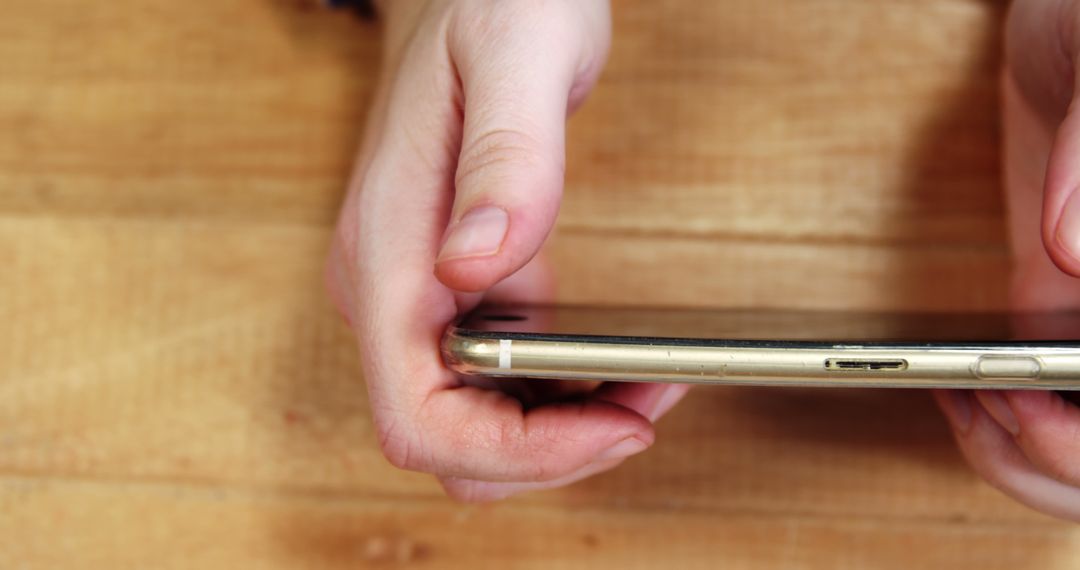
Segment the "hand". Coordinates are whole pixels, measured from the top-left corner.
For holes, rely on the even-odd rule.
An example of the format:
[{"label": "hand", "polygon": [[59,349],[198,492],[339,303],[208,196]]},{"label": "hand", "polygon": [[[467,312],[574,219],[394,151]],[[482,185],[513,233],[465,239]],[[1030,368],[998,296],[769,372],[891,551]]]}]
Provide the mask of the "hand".
[{"label": "hand", "polygon": [[[1022,310],[1080,309],[1080,220],[1080,92],[1073,84],[1080,79],[1080,0],[1017,0],[1012,6],[1006,29],[1006,67],[1003,74],[1004,171],[1011,243],[1014,255],[1013,307]],[[1080,409],[1057,393],[1040,391],[939,391],[935,397],[948,416],[963,454],[983,477],[1009,495],[1034,508],[1059,517],[1080,521]]]},{"label": "hand", "polygon": [[611,468],[653,444],[653,421],[674,405],[687,388],[673,385],[609,384],[569,401],[563,398],[526,407],[503,391],[470,384],[447,370],[440,359],[440,337],[451,319],[475,306],[489,289],[503,300],[534,300],[547,294],[542,267],[530,263],[555,221],[563,187],[565,119],[580,104],[600,73],[609,44],[610,18],[607,0],[386,0],[383,70],[348,196],[342,210],[327,270],[327,283],[337,305],[358,336],[364,375],[382,450],[394,466],[436,474],[449,494],[461,500],[492,500],[523,491],[563,485]]}]

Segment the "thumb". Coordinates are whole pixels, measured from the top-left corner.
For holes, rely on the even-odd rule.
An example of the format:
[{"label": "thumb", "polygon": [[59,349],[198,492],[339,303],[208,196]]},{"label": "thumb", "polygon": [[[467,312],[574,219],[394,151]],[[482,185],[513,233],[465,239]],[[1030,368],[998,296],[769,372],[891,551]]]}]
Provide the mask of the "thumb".
[{"label": "thumb", "polygon": [[1080,276],[1080,104],[1075,101],[1070,105],[1068,113],[1058,129],[1049,157],[1044,187],[1043,222],[1042,227],[1043,241],[1049,255],[1060,269],[1074,276]]},{"label": "thumb", "polygon": [[450,43],[461,81],[464,104],[462,143],[455,179],[455,196],[451,216],[435,266],[435,275],[448,287],[461,291],[483,291],[524,266],[539,250],[555,221],[563,189],[565,162],[565,123],[572,91],[577,98],[592,81],[597,72],[581,71],[600,67],[583,65],[581,27],[550,21],[559,19],[548,13],[532,19],[517,19],[508,26],[523,29],[498,32],[495,38]]},{"label": "thumb", "polygon": [[1080,36],[1075,25],[1062,25],[1063,17],[1080,23],[1080,2],[1061,3],[1061,10],[1051,9],[1046,3],[1028,1],[1014,4],[1007,32],[1007,59],[1018,88],[1041,122],[1056,131],[1045,165],[1041,230],[1042,242],[1051,260],[1063,271],[1074,276],[1080,276],[1080,89],[1075,88],[1080,76],[1076,71],[1080,63]]}]

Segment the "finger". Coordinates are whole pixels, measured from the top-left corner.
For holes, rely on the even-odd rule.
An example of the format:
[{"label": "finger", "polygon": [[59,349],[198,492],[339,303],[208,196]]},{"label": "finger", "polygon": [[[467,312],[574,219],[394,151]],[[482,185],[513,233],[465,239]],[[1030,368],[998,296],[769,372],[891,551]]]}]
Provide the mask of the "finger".
[{"label": "finger", "polygon": [[550,404],[523,411],[520,402],[502,393],[466,387],[438,392],[429,399],[424,417],[428,426],[450,426],[435,433],[427,444],[428,453],[407,460],[411,469],[432,472],[451,477],[496,482],[544,482],[563,478],[594,462],[625,458],[643,451],[653,443],[655,436],[650,420],[671,408],[686,391],[686,386],[636,383],[611,383],[580,401]]},{"label": "finger", "polygon": [[[431,444],[440,456],[430,460],[444,476],[493,482],[546,482],[565,478],[596,462],[622,459],[644,451],[656,439],[650,421],[670,409],[687,392],[687,386],[674,384],[609,383],[579,401],[544,405],[523,413],[520,402],[502,393],[464,388],[437,394],[435,399],[447,395],[454,397],[433,406],[440,413],[461,417],[467,412],[453,409],[457,404],[473,411],[469,425],[443,433],[453,436]],[[513,412],[487,415],[488,410],[505,406],[522,415],[523,424]],[[514,446],[492,446],[494,453],[489,453],[484,443],[513,440]],[[414,468],[425,471],[422,458]],[[464,455],[457,451],[466,446],[471,453]],[[474,433],[475,428],[488,429],[488,433]],[[461,464],[462,457],[469,457],[470,465]],[[490,400],[496,405],[483,405],[480,400]],[[625,424],[622,435],[617,421]],[[434,417],[431,423],[444,423]]]},{"label": "finger", "polygon": [[1080,276],[1080,190],[1080,143],[1080,105],[1074,104],[1058,129],[1049,158],[1044,186],[1043,226],[1043,241],[1049,255],[1060,269],[1073,276]]},{"label": "finger", "polygon": [[544,405],[525,411],[517,400],[501,392],[463,387],[438,391],[430,395],[419,409],[417,429],[403,447],[392,429],[388,435],[400,445],[383,447],[394,465],[407,469],[429,472],[444,476],[492,481],[532,482],[553,480],[565,476],[602,457],[611,459],[631,456],[645,450],[653,443],[655,436],[651,425],[647,419],[623,406],[595,399]]},{"label": "finger", "polygon": [[446,324],[456,316],[461,303],[475,303],[476,299],[463,299],[444,287],[430,271],[451,204],[449,175],[455,163],[462,125],[454,101],[458,89],[453,67],[449,63],[444,44],[432,30],[421,30],[402,56],[402,62],[387,91],[385,106],[372,110],[383,129],[369,134],[339,220],[336,243],[346,268],[344,277],[353,287],[352,301],[361,359],[377,423],[388,411],[401,412],[433,390],[458,385],[454,376],[443,368],[436,345]]},{"label": "finger", "polygon": [[978,398],[983,407],[1010,435],[1030,462],[1042,472],[1059,481],[1074,486],[1080,486],[1080,410],[1055,393],[1047,391],[978,391]]},{"label": "finger", "polygon": [[[1061,270],[1071,275],[1080,275],[1080,176],[1080,161],[1076,160],[1080,147],[1080,106],[1075,103],[1076,94],[1075,83],[1080,77],[1075,71],[1080,62],[1080,37],[1076,33],[1080,9],[1073,0],[1059,0],[1052,3],[1036,1],[1020,1],[1013,5],[1006,31],[1007,73],[1005,95],[1023,100],[1018,104],[1031,113],[1030,128],[1042,126],[1056,133],[1045,164],[1045,176],[1041,185],[1032,186],[1043,188],[1041,230],[1042,242],[1049,257]],[[1029,159],[1023,167],[1037,168],[1043,166]],[[1019,205],[1010,197],[1010,208]]]},{"label": "finger", "polygon": [[607,382],[597,390],[595,397],[632,409],[649,419],[651,423],[655,422],[672,409],[684,397],[692,386],[688,384],[654,383],[633,383]]},{"label": "finger", "polygon": [[568,2],[500,3],[483,16],[483,27],[470,20],[451,25],[450,48],[460,76],[464,101],[464,120],[462,146],[455,177],[455,198],[451,217],[436,264],[436,274],[445,285],[460,291],[482,291],[521,268],[537,252],[554,223],[562,194],[565,157],[565,122],[571,94],[581,79],[587,41],[595,41],[584,29],[579,6]]},{"label": "finger", "polygon": [[[495,482],[455,478],[443,478],[441,482],[449,495],[455,499],[467,502],[480,502],[497,500],[521,493],[561,487],[611,469],[621,464],[625,457],[610,458],[603,453],[592,462],[567,475],[545,482]],[[596,398],[619,404],[637,411],[654,422],[672,409],[689,390],[690,385],[680,384],[657,384],[607,383],[597,391]]]},{"label": "finger", "polygon": [[948,418],[959,448],[974,470],[995,487],[1020,502],[1051,515],[1074,520],[1080,520],[1080,490],[1042,474],[1027,458],[1008,432],[989,414],[970,392],[959,390],[935,390],[935,398]]},{"label": "finger", "polygon": [[491,482],[467,479],[449,478],[440,479],[440,483],[450,497],[463,502],[486,502],[499,500],[522,493],[551,489],[568,485],[600,473],[613,469],[623,462],[623,458],[605,460],[599,459],[570,474],[551,481],[535,483]]},{"label": "finger", "polygon": [[1003,159],[1009,228],[1008,234],[1014,261],[1011,303],[1014,309],[1022,311],[1044,311],[1080,307],[1080,289],[1075,278],[1059,269],[1049,254],[1042,238],[1043,191],[1046,169],[1046,160],[1053,142],[1054,128],[1044,124],[1033,107],[1020,92],[1013,77],[1007,73],[1003,78],[1002,100],[1004,137]]}]

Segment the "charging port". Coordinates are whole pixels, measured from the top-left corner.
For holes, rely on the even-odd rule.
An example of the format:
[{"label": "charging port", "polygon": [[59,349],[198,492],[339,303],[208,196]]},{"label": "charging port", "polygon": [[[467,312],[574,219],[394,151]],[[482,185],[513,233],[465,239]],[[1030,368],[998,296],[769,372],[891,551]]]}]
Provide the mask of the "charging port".
[{"label": "charging port", "polygon": [[831,358],[825,360],[825,369],[836,371],[878,371],[883,370],[894,371],[905,370],[908,365],[907,361],[903,359],[839,359]]}]

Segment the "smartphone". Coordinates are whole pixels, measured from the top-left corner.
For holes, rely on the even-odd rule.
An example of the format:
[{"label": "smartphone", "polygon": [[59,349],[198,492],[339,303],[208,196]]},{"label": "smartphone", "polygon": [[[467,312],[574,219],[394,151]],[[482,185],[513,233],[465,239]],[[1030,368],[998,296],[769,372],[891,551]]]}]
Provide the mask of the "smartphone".
[{"label": "smartphone", "polygon": [[1080,313],[1008,314],[876,313],[758,310],[695,310],[562,306],[482,306],[447,329],[441,346],[446,365],[459,373],[503,377],[753,385],[1047,389],[1064,390],[1080,389]]}]

